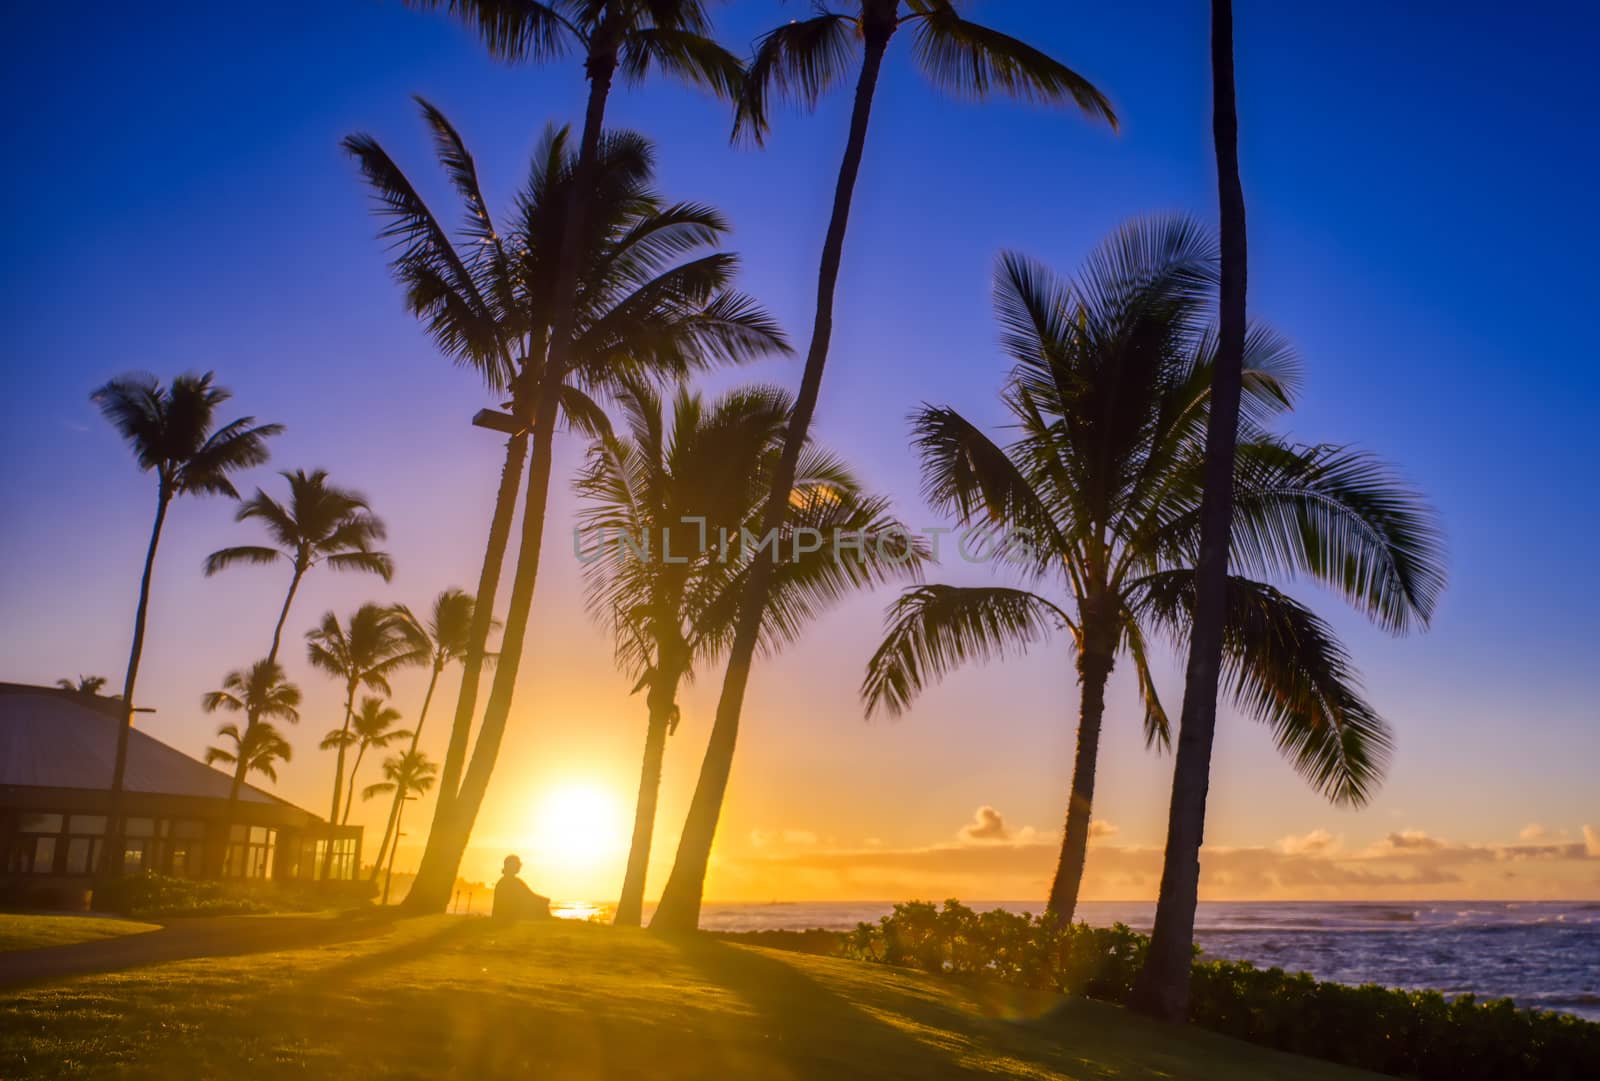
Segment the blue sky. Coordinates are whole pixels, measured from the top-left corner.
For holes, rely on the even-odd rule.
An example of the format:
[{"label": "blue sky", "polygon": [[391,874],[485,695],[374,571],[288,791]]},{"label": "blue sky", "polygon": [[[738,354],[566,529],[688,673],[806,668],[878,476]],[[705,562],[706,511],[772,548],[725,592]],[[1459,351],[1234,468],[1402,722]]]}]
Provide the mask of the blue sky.
[{"label": "blue sky", "polygon": [[[370,131],[448,209],[409,94],[422,93],[453,118],[475,152],[492,201],[508,203],[544,124],[578,116],[583,90],[575,60],[542,69],[497,66],[454,24],[376,0],[331,4],[117,6],[68,18],[43,6],[5,14],[7,126],[5,344],[0,605],[8,631],[4,678],[45,681],[79,670],[120,677],[153,493],[86,398],[91,387],[124,370],[216,369],[243,412],[287,423],[273,467],[327,466],[390,520],[396,585],[328,578],[312,583],[295,622],[378,595],[420,604],[447,583],[471,584],[497,465],[494,441],[464,423],[485,398],[471,377],[442,362],[401,307],[342,135]],[[1600,816],[1593,780],[1599,711],[1593,697],[1597,511],[1588,470],[1600,414],[1600,370],[1589,355],[1596,270],[1593,12],[1577,4],[1393,4],[1237,4],[1242,169],[1249,206],[1252,311],[1296,342],[1308,373],[1293,435],[1358,443],[1392,461],[1437,504],[1450,539],[1451,585],[1431,634],[1396,642],[1308,591],[1347,635],[1373,697],[1400,732],[1391,782],[1366,812],[1333,811],[1308,792],[1246,721],[1231,722],[1219,742],[1211,839],[1245,846],[1323,827],[1361,841],[1404,827],[1467,840],[1506,840],[1534,821],[1573,835]],[[923,515],[903,417],[924,400],[997,422],[998,353],[987,285],[996,252],[1016,248],[1069,272],[1097,239],[1130,215],[1176,209],[1214,218],[1205,4],[1148,1],[1116,5],[987,2],[973,14],[1056,53],[1107,91],[1125,122],[1118,136],[1069,114],[942,99],[912,70],[906,41],[897,41],[881,87],[846,250],[819,432],[915,518]],[[887,594],[854,600],[756,679],[747,739],[730,807],[730,838],[787,830],[844,845],[922,845],[952,834],[980,803],[1048,832],[1061,814],[1075,703],[1064,646],[951,680],[904,722],[863,726],[852,696]],[[803,347],[848,96],[836,93],[816,114],[782,113],[765,151],[728,147],[726,109],[703,96],[655,81],[614,95],[610,119],[657,140],[662,191],[719,205],[734,222],[744,288],[764,301]],[[507,771],[487,816],[511,840],[538,786],[577,772],[629,794],[642,709],[583,614],[571,565],[546,574]],[[281,584],[267,571],[201,579],[204,552],[250,539],[222,504],[192,504],[173,515],[158,572],[153,644],[141,682],[161,734],[196,751],[210,730],[195,704],[223,673],[260,653]],[[1170,764],[1141,752],[1131,716],[1107,736],[1099,810],[1130,842],[1159,843]],[[669,772],[664,820],[681,812],[721,673],[707,673],[692,690]],[[305,670],[310,712],[285,787],[293,799],[320,800],[328,767],[312,750],[334,692]],[[735,46],[804,6],[746,2],[717,9],[723,38]],[[771,362],[749,374],[794,385],[798,362]],[[1111,704],[1132,710],[1124,672]]]}]

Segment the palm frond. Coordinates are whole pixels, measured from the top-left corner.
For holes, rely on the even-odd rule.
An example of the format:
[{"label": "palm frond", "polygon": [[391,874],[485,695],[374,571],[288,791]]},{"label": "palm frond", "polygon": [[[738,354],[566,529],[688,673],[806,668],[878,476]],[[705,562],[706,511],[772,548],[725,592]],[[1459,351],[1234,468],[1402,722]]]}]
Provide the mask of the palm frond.
[{"label": "palm frond", "polygon": [[758,143],[763,142],[770,125],[769,100],[774,96],[799,103],[806,108],[814,107],[820,97],[840,82],[849,71],[860,43],[856,21],[847,15],[824,11],[808,19],[791,21],[760,37],[737,96],[733,138],[748,136]]}]

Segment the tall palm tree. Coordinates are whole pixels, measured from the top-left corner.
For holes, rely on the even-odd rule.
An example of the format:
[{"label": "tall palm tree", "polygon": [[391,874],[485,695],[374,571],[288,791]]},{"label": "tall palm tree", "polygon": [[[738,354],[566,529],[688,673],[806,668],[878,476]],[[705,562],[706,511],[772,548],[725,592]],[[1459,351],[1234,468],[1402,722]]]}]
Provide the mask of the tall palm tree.
[{"label": "tall palm tree", "polygon": [[218,726],[217,735],[232,745],[207,747],[204,758],[208,765],[218,763],[235,766],[242,762],[246,772],[259,772],[273,782],[277,780],[277,764],[292,759],[292,747],[270,721],[258,721],[254,727],[242,732],[237,724],[230,722]]},{"label": "tall palm tree", "polygon": [[347,750],[353,741],[350,731],[356,715],[355,696],[363,685],[383,695],[393,695],[387,678],[404,667],[419,664],[426,659],[415,647],[392,608],[372,603],[363,604],[343,626],[334,612],[325,613],[318,627],[307,633],[309,659],[313,667],[344,681],[346,693],[343,725],[323,741],[323,746],[337,748],[337,753],[328,823],[339,822]]},{"label": "tall palm tree", "polygon": [[1213,140],[1217,166],[1221,249],[1217,359],[1211,391],[1216,406],[1205,439],[1206,471],[1195,582],[1195,611],[1187,665],[1161,886],[1150,952],[1135,984],[1134,1005],[1142,1012],[1176,1021],[1186,1019],[1202,839],[1225,636],[1232,494],[1243,355],[1246,341],[1247,239],[1245,206],[1237,152],[1238,135],[1231,0],[1212,0],[1211,57],[1213,92]]},{"label": "tall palm tree", "polygon": [[[396,797],[391,809],[382,844],[379,849],[372,876],[375,882],[379,867],[384,866],[383,853],[388,850],[387,871],[381,903],[387,905],[395,852],[398,848],[399,830],[402,823],[404,803],[410,798],[409,793],[424,794],[433,787],[437,776],[437,766],[422,753],[415,749],[389,757],[383,764],[384,781],[370,785],[363,790],[363,799],[368,800],[393,790]],[[395,845],[390,847],[391,836]]]},{"label": "tall palm tree", "polygon": [[[409,738],[412,732],[397,727],[402,715],[378,696],[365,696],[352,719],[348,734],[350,745],[356,747],[356,756],[350,771],[341,822],[347,824],[356,789],[356,779],[365,754],[370,747],[384,748],[397,741]],[[334,746],[328,740],[340,737],[340,731],[335,729],[323,743],[323,750]]]},{"label": "tall palm tree", "polygon": [[[1072,919],[1085,860],[1107,681],[1119,654],[1131,658],[1143,702],[1146,745],[1169,747],[1169,725],[1151,674],[1148,643],[1155,637],[1180,646],[1192,629],[1207,465],[1202,436],[1210,420],[1218,338],[1205,329],[1204,311],[1215,283],[1215,249],[1203,229],[1181,217],[1132,222],[1110,237],[1070,283],[1014,253],[1001,257],[995,301],[1013,371],[1003,394],[1019,437],[1003,448],[950,407],[924,407],[913,418],[914,443],[922,453],[925,493],[964,523],[1028,537],[1028,544],[1000,550],[1028,588],[927,586],[908,591],[890,609],[886,638],[869,663],[863,691],[868,710],[903,711],[924,685],[963,663],[1021,651],[1062,628],[1071,634],[1080,691],[1077,746],[1062,844],[1046,911],[1063,924]],[[1366,700],[1342,644],[1315,614],[1261,579],[1307,576],[1324,582],[1379,624],[1396,631],[1426,620],[1442,583],[1438,539],[1431,512],[1369,456],[1340,447],[1292,445],[1268,433],[1264,422],[1291,407],[1299,366],[1283,340],[1258,327],[1246,339],[1240,443],[1232,510],[1239,536],[1235,574],[1227,582],[1223,645],[1230,692],[1239,706],[1270,726],[1280,750],[1315,788],[1337,803],[1364,804],[1382,776],[1390,741],[1388,726]]]},{"label": "tall palm tree", "polygon": [[[301,693],[298,687],[288,682],[283,667],[274,660],[262,659],[247,669],[230,671],[224,678],[220,690],[210,692],[203,697],[202,706],[206,713],[221,711],[244,714],[246,721],[241,734],[232,722],[223,728],[235,730],[231,734],[219,728],[219,734],[234,741],[236,752],[242,740],[245,747],[264,755],[266,760],[288,759],[288,755],[277,753],[275,739],[282,739],[274,727],[272,735],[255,736],[255,726],[275,719],[298,724]],[[258,769],[253,754],[211,755],[208,750],[207,764],[222,762],[233,764],[234,769],[224,813],[224,836],[231,830],[238,799],[249,772]],[[226,853],[220,850],[214,854],[213,872],[221,872]]]},{"label": "tall palm tree", "polygon": [[253,497],[240,503],[235,521],[260,520],[273,544],[225,547],[208,555],[203,566],[207,578],[236,564],[273,565],[286,560],[291,564],[291,579],[274,628],[267,660],[276,661],[285,624],[297,591],[306,573],[321,563],[336,571],[355,571],[376,574],[388,583],[393,577],[393,562],[389,554],[373,549],[386,535],[386,527],[361,493],[328,484],[327,470],[298,470],[281,472],[289,486],[289,499],[282,504],[258,487]]},{"label": "tall palm tree", "polygon": [[[678,687],[727,647],[741,587],[758,555],[752,546],[719,542],[757,528],[792,401],[779,389],[759,387],[737,390],[711,402],[681,386],[669,404],[642,383],[619,395],[629,434],[596,439],[575,487],[586,502],[579,532],[594,541],[585,557],[591,610],[608,623],[615,639],[617,664],[646,692],[647,730],[632,840],[616,923],[639,925],[666,741],[679,722]],[[782,537],[780,547],[800,555],[782,563],[763,629],[763,645],[772,650],[795,637],[814,615],[846,592],[920,570],[925,551],[885,540],[909,537],[909,530],[886,514],[886,501],[866,494],[855,475],[836,457],[813,446],[802,456],[791,498],[797,509],[795,525],[826,539],[812,548]],[[860,543],[834,551],[835,529],[859,537]],[[655,555],[639,558],[641,543]]]},{"label": "tall palm tree", "polygon": [[[790,21],[760,38],[741,90],[734,130],[762,140],[768,128],[768,99],[774,92],[812,107],[823,94],[845,78],[858,47],[862,54],[846,143],[821,254],[812,337],[784,449],[775,472],[764,518],[765,533],[780,528],[788,512],[788,495],[816,407],[831,339],[833,307],[852,197],[863,156],[869,119],[882,63],[893,35],[904,26],[911,30],[915,62],[937,87],[959,95],[984,98],[997,91],[1022,100],[1075,107],[1114,126],[1117,118],[1105,97],[1088,80],[1031,45],[962,17],[948,0],[860,0],[845,12],[823,11],[808,19]],[[744,696],[772,583],[771,565],[763,562],[748,579],[707,752],[669,881],[651,924],[668,931],[696,928],[706,872],[735,751]]]},{"label": "tall palm tree", "polygon": [[68,677],[61,678],[56,681],[56,686],[61,689],[75,692],[81,694],[97,696],[101,694],[108,682],[107,677],[95,675],[87,676],[80,674],[76,678]]},{"label": "tall palm tree", "polygon": [[[435,597],[429,617],[425,622],[402,603],[394,606],[404,631],[410,637],[412,648],[430,657],[430,676],[416,724],[412,729],[408,753],[417,753],[422,731],[440,675],[449,664],[465,660],[471,650],[475,611],[474,598],[457,588],[447,588]],[[375,882],[383,863],[383,846],[379,848],[371,876]],[[391,809],[391,824],[399,803],[406,798],[405,790],[401,788],[395,791],[396,807]],[[491,621],[491,628],[499,626],[498,621]]]},{"label": "tall palm tree", "polygon": [[157,507],[142,574],[131,648],[121,700],[125,711],[118,733],[109,798],[110,831],[102,873],[115,874],[120,871],[121,812],[129,733],[135,708],[134,693],[144,642],[154,563],[170,501],[182,496],[238,495],[228,474],[264,463],[270,455],[265,440],[283,431],[281,424],[256,425],[254,417],[244,417],[214,428],[218,408],[232,396],[230,391],[214,384],[213,372],[202,375],[183,374],[164,387],[148,373],[133,373],[114,379],[94,391],[91,398],[132,449],[141,472],[154,472],[157,479]]},{"label": "tall palm tree", "polygon": [[[507,457],[480,580],[475,624],[441,776],[429,841],[408,906],[443,910],[494,762],[509,709],[536,578],[556,422],[561,420],[593,435],[604,429],[606,418],[591,395],[606,393],[620,375],[643,372],[672,378],[715,363],[737,362],[787,348],[776,325],[753,301],[729,288],[738,261],[727,253],[704,251],[727,233],[727,223],[712,207],[689,203],[668,204],[653,191],[653,147],[629,132],[601,139],[581,247],[579,311],[563,367],[552,360],[555,282],[576,166],[564,129],[547,132],[505,230],[496,227],[479,187],[475,166],[458,133],[436,109],[421,102],[442,164],[466,206],[467,227],[454,240],[380,145],[365,135],[345,142],[374,191],[411,310],[426,322],[440,347],[510,394]],[[466,760],[495,589],[508,540],[517,487],[529,438],[534,444],[518,558],[499,665],[469,773]]]}]

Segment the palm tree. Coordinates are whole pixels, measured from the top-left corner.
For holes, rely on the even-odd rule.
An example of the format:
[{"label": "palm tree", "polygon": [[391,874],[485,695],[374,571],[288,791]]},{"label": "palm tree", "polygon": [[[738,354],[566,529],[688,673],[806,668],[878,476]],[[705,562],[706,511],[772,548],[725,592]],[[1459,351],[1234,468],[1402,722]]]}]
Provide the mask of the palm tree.
[{"label": "palm tree", "polygon": [[[625,372],[677,377],[711,364],[744,360],[787,348],[776,325],[752,300],[728,288],[738,261],[728,253],[705,253],[729,228],[714,208],[690,203],[667,204],[651,189],[654,150],[646,140],[625,132],[601,140],[582,245],[579,308],[565,366],[556,366],[548,346],[554,335],[554,286],[576,167],[564,129],[546,133],[506,229],[496,227],[478,185],[475,165],[458,133],[434,107],[421,103],[442,164],[467,207],[467,224],[457,241],[443,228],[400,169],[371,137],[353,136],[345,141],[372,187],[396,250],[393,267],[407,290],[408,303],[447,353],[482,372],[491,387],[508,391],[510,413],[493,422],[512,433],[479,584],[473,633],[442,771],[429,843],[407,904],[419,910],[444,908],[497,753],[514,687],[536,575],[556,422],[560,420],[595,435],[606,421],[592,395],[605,393]],[[529,437],[534,444],[519,552],[502,655],[468,778],[466,760],[493,602]]]},{"label": "palm tree", "polygon": [[[1004,448],[950,407],[923,407],[912,420],[928,498],[966,524],[1027,537],[1027,543],[997,549],[1028,588],[931,585],[908,591],[890,608],[885,640],[869,662],[862,693],[869,710],[902,711],[925,685],[965,662],[1019,652],[1064,627],[1071,636],[1080,691],[1077,746],[1062,845],[1047,911],[1063,924],[1073,917],[1087,844],[1106,683],[1119,654],[1131,658],[1143,704],[1146,745],[1169,746],[1168,717],[1157,696],[1148,658],[1152,638],[1180,646],[1193,629],[1208,476],[1203,434],[1211,420],[1218,338],[1205,329],[1204,311],[1215,284],[1215,248],[1202,229],[1184,218],[1137,220],[1114,233],[1070,283],[1016,254],[1003,255],[996,278],[996,305],[1013,371],[1002,394],[1019,436]],[[1339,593],[1378,624],[1396,633],[1426,621],[1443,582],[1438,537],[1430,510],[1369,456],[1342,447],[1293,445],[1269,433],[1265,422],[1291,407],[1299,366],[1285,342],[1257,327],[1246,337],[1232,514],[1237,541],[1225,593],[1223,663],[1234,702],[1271,728],[1279,749],[1317,790],[1339,804],[1362,805],[1382,778],[1390,743],[1389,727],[1363,696],[1347,654],[1328,624],[1263,579],[1311,577]]]},{"label": "palm tree", "polygon": [[[282,666],[272,659],[262,659],[247,669],[231,671],[225,676],[220,690],[210,692],[202,698],[202,707],[208,714],[219,710],[244,714],[246,721],[241,737],[232,723],[223,726],[236,732],[231,735],[219,728],[219,734],[233,740],[236,749],[241,739],[247,747],[259,749],[270,760],[289,757],[276,753],[274,737],[281,739],[274,728],[273,737],[254,735],[255,728],[265,720],[279,719],[291,724],[298,723],[301,693],[298,687],[288,682]],[[211,755],[208,751],[207,763],[230,762],[234,769],[224,813],[224,836],[231,829],[237,801],[249,772],[255,768],[251,754]],[[221,872],[225,852],[217,852],[212,870]]]},{"label": "palm tree", "polygon": [[202,375],[183,374],[164,387],[148,373],[134,373],[114,379],[94,391],[91,397],[133,450],[140,470],[157,474],[157,508],[145,559],[123,692],[124,718],[118,733],[109,798],[110,835],[105,850],[103,873],[116,874],[120,869],[121,813],[128,741],[135,705],[133,697],[144,641],[155,557],[169,505],[176,497],[222,495],[238,498],[228,474],[266,462],[269,455],[265,440],[283,431],[280,424],[257,425],[248,415],[214,429],[217,409],[232,396],[230,391],[213,383],[213,372]]},{"label": "palm tree", "polygon": [[1160,893],[1150,952],[1135,982],[1134,1005],[1143,1012],[1176,1021],[1186,1019],[1202,839],[1226,627],[1231,488],[1234,481],[1237,426],[1246,335],[1247,243],[1245,206],[1239,169],[1231,0],[1212,0],[1211,58],[1213,82],[1213,136],[1218,178],[1221,255],[1218,349],[1211,394],[1216,404],[1205,441],[1206,471],[1195,582],[1195,612],[1189,650]]},{"label": "palm tree", "polygon": [[303,470],[281,472],[289,485],[289,499],[282,504],[258,487],[253,497],[241,503],[235,515],[235,521],[261,520],[273,545],[247,545],[224,548],[209,554],[203,565],[207,578],[235,564],[272,565],[287,559],[292,569],[290,581],[273,634],[267,660],[276,661],[283,631],[294,597],[307,571],[322,563],[337,571],[357,571],[379,575],[386,583],[393,578],[392,557],[372,547],[387,535],[383,521],[372,513],[367,499],[360,493],[328,484],[328,472],[320,469],[308,473]]},{"label": "palm tree", "polygon": [[[914,59],[934,84],[954,94],[983,98],[996,91],[1027,101],[1075,106],[1087,115],[1116,125],[1115,113],[1101,92],[1075,72],[1027,43],[961,17],[948,0],[906,0],[903,13],[900,0],[861,0],[846,12],[823,11],[807,19],[791,21],[760,38],[741,91],[734,130],[761,140],[768,130],[768,97],[775,92],[810,107],[845,77],[858,45],[862,53],[849,129],[821,254],[812,338],[784,449],[774,475],[763,521],[765,533],[779,529],[789,512],[788,495],[817,404],[831,338],[833,306],[853,193],[863,156],[868,124],[881,66],[891,38],[903,25],[912,28]],[[772,583],[771,565],[764,561],[748,579],[708,748],[670,879],[651,923],[665,930],[691,930],[697,926],[706,872],[735,751],[744,696]]]},{"label": "palm tree", "polygon": [[387,678],[399,669],[425,661],[405,632],[398,616],[388,607],[367,602],[350,617],[348,627],[341,625],[335,612],[326,612],[317,628],[307,633],[309,661],[315,668],[343,680],[346,692],[343,725],[322,742],[324,747],[336,747],[337,753],[328,823],[338,823],[345,770],[346,751],[352,742],[351,728],[355,718],[355,695],[363,685],[383,695],[393,694]]},{"label": "palm tree", "polygon": [[[429,619],[425,622],[402,603],[393,607],[414,649],[430,657],[430,676],[416,724],[412,730],[408,753],[417,753],[420,738],[439,676],[450,663],[465,660],[471,649],[475,612],[474,598],[457,588],[447,588],[435,597]],[[375,881],[383,863],[383,850],[387,843],[387,838],[375,857],[371,878]],[[396,808],[391,808],[391,823],[397,811],[399,801],[405,798],[405,791],[396,789]],[[498,621],[491,621],[491,628],[499,626]]]},{"label": "palm tree", "polygon": [[395,727],[401,719],[401,712],[389,706],[379,696],[365,696],[352,718],[347,731],[336,729],[329,733],[320,744],[322,749],[349,746],[356,747],[356,756],[350,771],[341,822],[347,824],[356,789],[355,784],[361,763],[367,750],[372,747],[384,748],[399,740],[409,738],[412,732]]},{"label": "palm tree", "polygon": [[242,733],[238,725],[231,722],[220,725],[216,734],[230,743],[232,747],[213,746],[206,748],[205,759],[207,764],[243,765],[246,772],[259,772],[273,782],[277,780],[276,765],[292,759],[292,748],[271,722],[259,720],[256,725]]},{"label": "palm tree", "polygon": [[56,681],[56,686],[64,690],[86,695],[99,696],[108,682],[107,676],[87,676],[79,674],[76,678],[68,677],[61,678]]},{"label": "palm tree", "polygon": [[[394,856],[397,848],[404,804],[410,797],[408,793],[425,794],[436,782],[437,766],[422,753],[414,750],[388,757],[383,764],[384,781],[369,785],[363,792],[363,799],[368,800],[390,791],[395,792],[395,801],[392,806],[383,840],[380,846],[372,877],[376,879],[378,868],[383,865],[383,853],[388,850],[387,872],[381,903],[387,905],[389,884],[392,879]],[[390,849],[391,836],[395,846]]]},{"label": "palm tree", "polygon": [[[629,434],[596,439],[576,486],[587,505],[579,524],[582,535],[599,538],[585,564],[591,610],[608,623],[615,639],[617,664],[646,692],[647,731],[632,840],[616,923],[637,926],[640,919],[666,740],[679,722],[678,687],[726,648],[741,586],[757,556],[751,546],[718,543],[711,538],[738,537],[757,526],[791,405],[787,392],[758,386],[732,392],[710,403],[681,386],[667,406],[652,388],[640,383],[619,395]],[[808,551],[784,537],[779,544],[802,555],[782,564],[763,630],[763,644],[771,651],[795,637],[813,616],[845,592],[919,570],[925,554],[921,547],[884,546],[886,537],[905,538],[910,531],[887,515],[885,501],[865,494],[859,481],[839,459],[811,446],[801,460],[791,498],[798,509],[795,525],[829,540]],[[861,536],[861,544],[833,551],[834,529]],[[655,558],[639,558],[639,544],[650,546]]]}]

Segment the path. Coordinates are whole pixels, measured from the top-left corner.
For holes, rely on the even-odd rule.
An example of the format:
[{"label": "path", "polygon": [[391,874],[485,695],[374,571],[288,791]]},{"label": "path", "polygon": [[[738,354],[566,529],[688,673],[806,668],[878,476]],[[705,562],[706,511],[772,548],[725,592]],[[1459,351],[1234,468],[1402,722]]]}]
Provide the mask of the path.
[{"label": "path", "polygon": [[164,921],[160,930],[68,945],[0,953],[0,989],[9,989],[82,975],[123,970],[170,961],[216,956],[229,956],[306,947],[367,937],[381,930],[388,921],[368,916],[222,916],[177,918]]}]

